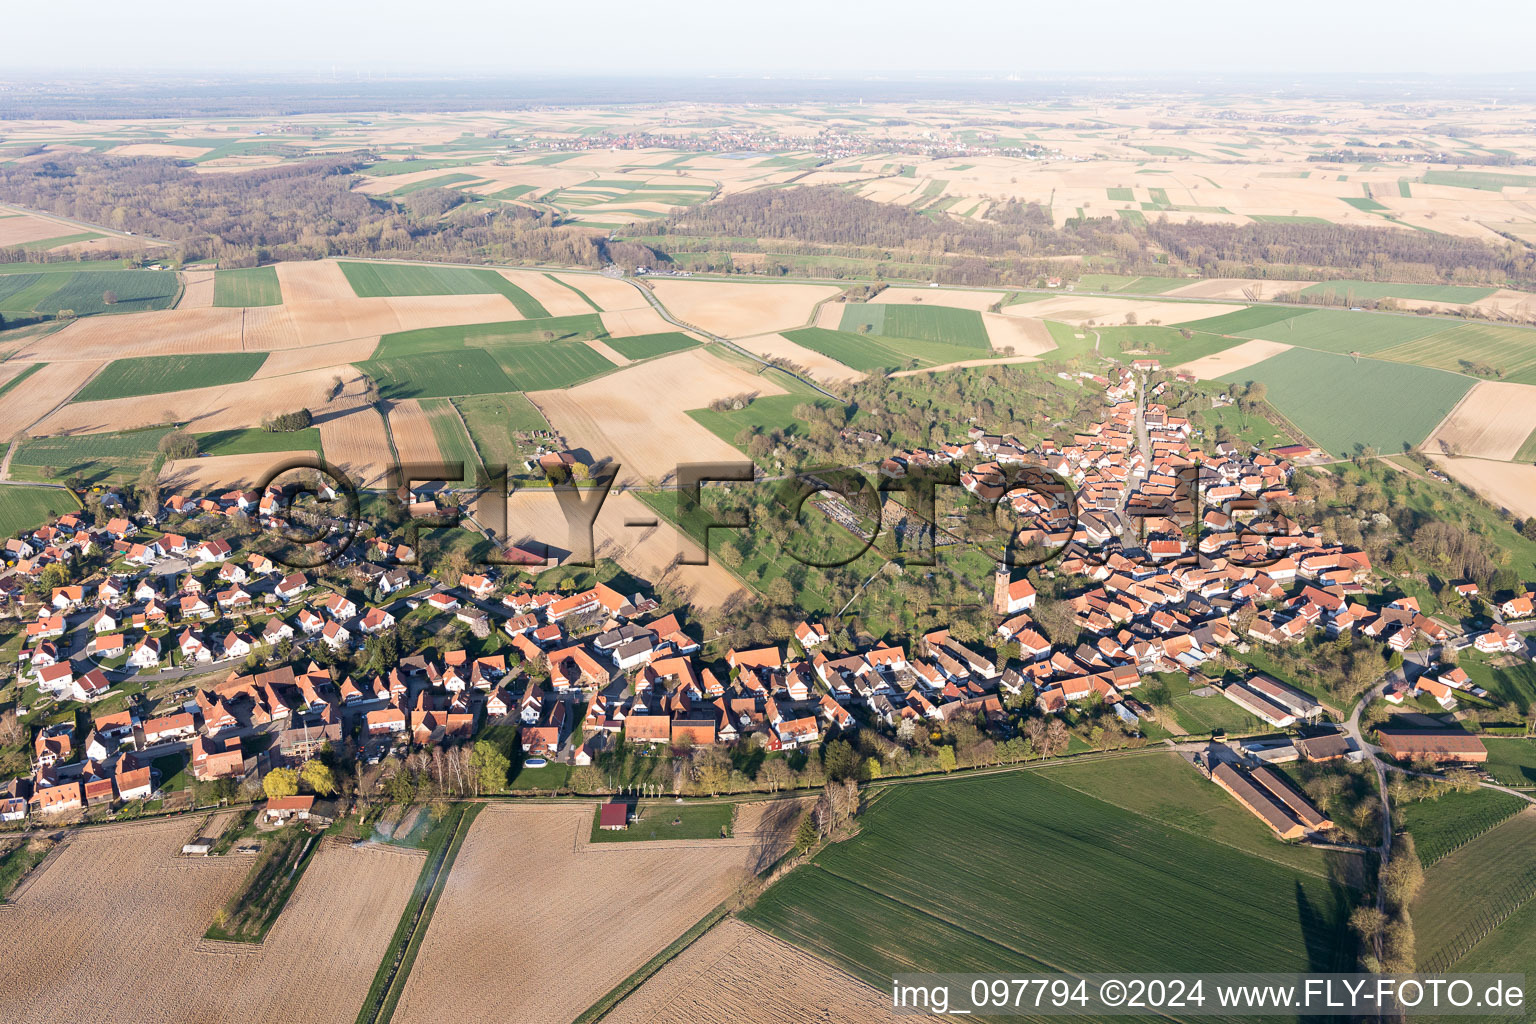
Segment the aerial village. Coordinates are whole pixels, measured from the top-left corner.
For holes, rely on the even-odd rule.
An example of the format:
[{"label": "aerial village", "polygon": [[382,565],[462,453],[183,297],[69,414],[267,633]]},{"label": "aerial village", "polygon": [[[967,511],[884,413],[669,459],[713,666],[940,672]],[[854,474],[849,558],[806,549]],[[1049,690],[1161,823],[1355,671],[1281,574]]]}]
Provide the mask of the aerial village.
[{"label": "aerial village", "polygon": [[[621,747],[687,762],[702,750],[754,746],[784,758],[868,730],[889,747],[928,747],[962,727],[983,738],[994,760],[1065,754],[1069,744],[1060,723],[1089,709],[1118,723],[1119,737],[1138,740],[1160,712],[1141,696],[1149,676],[1179,672],[1266,725],[1260,737],[1175,736],[1189,760],[1285,840],[1324,834],[1333,823],[1269,766],[1289,760],[1359,760],[1367,753],[1322,698],[1258,671],[1223,682],[1203,672],[1226,649],[1282,648],[1310,635],[1360,636],[1398,654],[1441,644],[1524,657],[1536,594],[1514,595],[1496,609],[1500,621],[1471,636],[1421,613],[1414,599],[1379,602],[1370,559],[1267,509],[1288,502],[1295,463],[1315,455],[1305,445],[1266,451],[1192,445],[1190,424],[1154,401],[1166,382],[1142,392],[1151,361],[1082,377],[1103,391],[1107,412],[1069,445],[1030,447],[978,428],[938,450],[896,452],[879,467],[890,478],[933,463],[958,466],[962,488],[983,503],[1006,502],[1021,519],[1020,539],[1058,553],[1028,573],[999,565],[993,582],[991,646],[963,643],[941,627],[918,636],[862,638],[842,623],[802,620],[779,644],[739,647],[701,634],[684,607],[664,609],[652,595],[599,583],[577,591],[541,588],[538,565],[434,577],[401,542],[376,535],[336,561],[347,582],[286,566],[226,535],[230,519],[275,530],[284,497],[280,491],[168,496],[157,514],[131,513],[116,495],[4,544],[8,566],[0,585],[9,613],[25,621],[10,730],[31,761],[0,787],[0,826],[66,822],[165,799],[164,759],[182,754],[186,772],[224,799],[261,799],[263,777],[326,753],[371,767],[420,751],[459,747],[509,725],[524,765],[593,765]],[[1487,757],[1476,735],[1451,728],[1380,729],[1381,751],[1404,762],[1470,765]],[[1426,661],[1422,673],[1383,688],[1387,703],[1430,698],[1446,711],[1482,694],[1463,670]],[[1050,636],[1035,618],[1038,580],[1070,579],[1073,636]],[[420,610],[477,643],[399,648],[398,621]],[[318,814],[313,794],[270,799],[268,817]],[[1018,489],[1005,474],[1027,466],[1051,471],[1047,482]],[[1074,517],[1063,485],[1077,494]]]}]

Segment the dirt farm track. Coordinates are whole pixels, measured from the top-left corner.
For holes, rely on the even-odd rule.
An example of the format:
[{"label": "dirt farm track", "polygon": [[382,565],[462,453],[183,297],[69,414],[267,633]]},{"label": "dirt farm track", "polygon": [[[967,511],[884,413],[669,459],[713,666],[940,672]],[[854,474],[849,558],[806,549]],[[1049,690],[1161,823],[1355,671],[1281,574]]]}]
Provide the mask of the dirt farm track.
[{"label": "dirt farm track", "polygon": [[228,1024],[348,1024],[353,1021],[421,867],[420,857],[378,847],[353,848],[326,840],[264,943],[246,950],[220,944],[216,953],[200,941],[215,912],[241,883],[251,862],[246,857],[180,858],[180,846],[199,830],[191,818],[94,827],[71,836],[65,849],[0,917],[0,947],[6,950],[6,981],[0,988],[0,1020],[10,1024],[79,1024],[221,1022]]}]

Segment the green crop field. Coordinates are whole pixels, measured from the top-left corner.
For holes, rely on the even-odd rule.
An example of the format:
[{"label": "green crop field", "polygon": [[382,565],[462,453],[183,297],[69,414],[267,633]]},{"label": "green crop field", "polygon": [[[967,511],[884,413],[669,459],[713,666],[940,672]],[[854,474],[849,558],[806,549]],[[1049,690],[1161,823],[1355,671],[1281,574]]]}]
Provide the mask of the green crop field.
[{"label": "green crop field", "polygon": [[1256,222],[1267,223],[1310,224],[1324,225],[1331,223],[1324,218],[1313,216],[1275,215],[1260,215],[1254,214],[1248,216]]},{"label": "green crop field", "polygon": [[849,303],[845,306],[840,324],[840,330],[856,333],[864,329],[871,334],[894,338],[935,342],[955,346],[988,350],[990,343],[981,314],[973,310],[918,304]]},{"label": "green crop field", "polygon": [[1515,461],[1529,463],[1536,462],[1536,429],[1531,434],[1522,444],[1515,457]]},{"label": "green crop field", "polygon": [[235,307],[280,305],[283,301],[279,280],[273,266],[242,269],[215,271],[215,287],[213,305],[221,307]]},{"label": "green crop field", "polygon": [[545,344],[534,343],[497,346],[489,351],[514,384],[509,390],[536,391],[568,387],[614,369],[614,364],[585,344],[577,341]]},{"label": "green crop field", "polygon": [[1182,327],[1193,330],[1221,334],[1244,335],[1249,332],[1301,315],[1306,312],[1279,306],[1252,306],[1245,309],[1200,320],[1185,322]]},{"label": "green crop field", "polygon": [[394,197],[403,196],[429,188],[444,188],[461,187],[468,183],[486,180],[477,175],[459,172],[455,172],[413,182],[399,187],[389,192],[389,196]]},{"label": "green crop field", "polygon": [[1345,353],[1352,352],[1372,353],[1440,333],[1455,325],[1442,319],[1376,314],[1343,310],[1317,310],[1308,312],[1265,326],[1243,331],[1228,331],[1252,338],[1259,338],[1325,351]]},{"label": "green crop field", "polygon": [[225,430],[198,434],[200,454],[215,456],[256,454],[272,452],[311,451],[323,455],[321,434],[317,427],[309,427],[301,430],[277,432],[254,428]]},{"label": "green crop field", "polygon": [[196,388],[216,386],[250,380],[268,357],[266,352],[141,357],[115,360],[96,374],[76,395],[75,402],[88,402],[166,393]]},{"label": "green crop field", "polygon": [[1132,294],[1159,294],[1178,287],[1189,282],[1179,278],[1167,277],[1140,277],[1105,274],[1083,274],[1075,284],[1079,291],[1091,291],[1114,292]]},{"label": "green crop field", "polygon": [[455,406],[448,399],[426,399],[420,403],[429,420],[435,441],[443,459],[450,462],[462,462],[466,468],[462,479],[473,482],[476,478],[476,472],[481,462]]},{"label": "green crop field", "polygon": [[0,537],[10,537],[22,531],[29,531],[42,525],[56,516],[80,508],[79,503],[70,491],[65,488],[13,486],[0,487]]},{"label": "green crop field", "polygon": [[1106,189],[1108,199],[1112,201],[1135,201],[1133,189],[1125,187],[1113,187]]},{"label": "green crop field", "polygon": [[[1346,969],[1353,952],[1342,931],[1347,909],[1346,891],[1315,875],[1300,872],[1096,799],[1032,772],[896,787],[882,793],[861,818],[858,837],[829,847],[771,887],[742,917],[881,989],[902,972],[1217,971],[1245,963],[1279,971]],[[1221,922],[1219,942],[1195,922]]]},{"label": "green crop field", "polygon": [[358,297],[473,294],[500,294],[506,296],[525,318],[548,318],[549,312],[529,294],[517,287],[496,271],[484,268],[467,268],[425,265],[340,262],[340,266]]},{"label": "green crop field", "polygon": [[1368,197],[1344,197],[1342,201],[1363,212],[1379,212],[1389,210],[1386,206]]},{"label": "green crop field", "polygon": [[1427,867],[1504,821],[1527,806],[1527,802],[1516,796],[1494,790],[1480,788],[1466,792],[1452,791],[1434,799],[1426,799],[1403,804],[1400,808],[1403,824],[1414,839],[1416,852],[1422,864]]},{"label": "green crop field", "polygon": [[463,417],[473,441],[486,463],[507,465],[515,470],[521,457],[515,434],[549,429],[549,425],[537,408],[522,393],[457,397],[453,402]]},{"label": "green crop field", "polygon": [[1536,187],[1536,176],[1502,173],[1463,171],[1431,170],[1425,173],[1421,179],[1424,184],[1449,186],[1501,192],[1504,187]]},{"label": "green crop field", "polygon": [[1440,332],[1378,352],[1380,358],[1466,372],[1476,367],[1492,367],[1503,375],[1498,379],[1519,383],[1536,384],[1536,331],[1480,322],[1453,324],[1440,321],[1445,327]]},{"label": "green crop field", "polygon": [[1411,908],[1417,942],[1418,963],[1422,969],[1461,958],[1491,921],[1536,891],[1536,809],[1528,808],[1445,856],[1425,871],[1423,888]]},{"label": "green crop field", "polygon": [[0,276],[0,311],[52,314],[68,309],[81,316],[111,312],[133,312],[169,308],[180,294],[181,286],[176,273],[166,271],[103,270],[78,270],[68,273],[33,271]]},{"label": "green crop field", "polygon": [[77,474],[83,476],[88,483],[132,481],[157,458],[159,441],[170,428],[154,428],[140,431],[72,435],[63,437],[37,438],[19,443],[11,457],[12,478],[36,481],[51,478],[45,469],[53,470],[51,479],[63,481]]},{"label": "green crop field", "polygon": [[508,378],[495,358],[483,349],[465,349],[427,354],[372,359],[356,365],[377,382],[382,397],[394,400],[505,392],[519,390]]},{"label": "green crop field", "polygon": [[1321,877],[1334,877],[1349,872],[1336,869],[1357,858],[1334,855],[1314,848],[1276,841],[1273,832],[1177,753],[1151,748],[1140,753],[1095,760],[1070,759],[1036,769],[1043,777],[1141,816],[1261,858]]},{"label": "green crop field", "polygon": [[700,342],[685,334],[678,332],[665,332],[652,334],[608,339],[605,343],[625,357],[632,360],[640,360],[699,346]]},{"label": "green crop field", "polygon": [[1387,298],[1430,301],[1471,303],[1492,294],[1495,289],[1468,286],[1399,284],[1387,282],[1371,282],[1351,280],[1330,280],[1302,288],[1302,295],[1332,295],[1360,300],[1377,300]]},{"label": "green crop field", "polygon": [[554,274],[546,273],[544,276],[555,283],[574,293],[596,312],[602,312],[602,307],[593,301],[586,293],[576,286],[555,276]]},{"label": "green crop field", "polygon": [[1265,382],[1270,403],[1324,449],[1342,458],[1353,454],[1358,446],[1369,446],[1386,455],[1420,444],[1476,382],[1470,378],[1427,368],[1372,359],[1355,360],[1349,356],[1296,348],[1220,378],[1227,383]]},{"label": "green crop field", "polygon": [[881,372],[892,369],[899,369],[911,363],[922,367],[976,358],[981,355],[973,348],[886,337],[872,334],[864,335],[844,331],[813,327],[784,332],[784,337],[862,372]]},{"label": "green crop field", "polygon": [[1150,353],[1158,357],[1164,366],[1177,365],[1242,344],[1242,340],[1224,335],[1201,332],[1191,332],[1191,337],[1185,338],[1181,329],[1156,324],[1097,328],[1093,332],[1099,336],[1099,353],[1111,357],[1120,356],[1128,361]]},{"label": "green crop field", "polygon": [[492,348],[502,344],[550,341],[587,340],[607,338],[607,333],[598,314],[582,314],[573,316],[427,328],[384,335],[372,358],[377,359],[467,348]]},{"label": "green crop field", "polygon": [[1507,738],[1485,737],[1484,742],[1489,754],[1486,764],[1488,772],[1500,783],[1511,786],[1524,787],[1536,787],[1536,740],[1520,738]]}]

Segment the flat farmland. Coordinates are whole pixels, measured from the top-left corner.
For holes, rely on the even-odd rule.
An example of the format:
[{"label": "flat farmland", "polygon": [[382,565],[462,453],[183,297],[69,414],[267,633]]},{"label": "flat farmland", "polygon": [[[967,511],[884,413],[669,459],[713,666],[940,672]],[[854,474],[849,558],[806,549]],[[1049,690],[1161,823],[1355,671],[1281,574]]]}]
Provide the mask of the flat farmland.
[{"label": "flat farmland", "polygon": [[1497,781],[1505,785],[1523,787],[1536,787],[1536,741],[1519,738],[1498,738],[1490,737],[1484,740],[1489,752],[1488,769]]},{"label": "flat farmland", "polygon": [[1472,304],[1493,294],[1496,289],[1453,285],[1422,285],[1352,280],[1329,280],[1302,288],[1302,295],[1317,296],[1330,295],[1360,301],[1371,301],[1389,298],[1438,302]]},{"label": "flat farmland", "polygon": [[834,361],[865,373],[873,373],[909,367],[921,368],[965,361],[983,355],[976,348],[915,339],[895,338],[873,334],[862,334],[819,327],[811,327],[784,332],[783,336],[796,345],[812,350]]},{"label": "flat farmland", "polygon": [[605,343],[630,361],[635,361],[698,346],[700,342],[686,334],[675,331],[621,338],[611,338]]},{"label": "flat farmland", "polygon": [[[448,1017],[466,1024],[514,1019],[532,1024],[566,1024],[715,907],[746,874],[753,842],[715,839],[690,842],[590,844],[591,806],[534,807],[492,804],[479,813],[455,861],[393,1018],[397,1024],[423,1024]],[[530,886],[527,873],[508,869],[508,864],[537,865],[537,884]],[[569,956],[551,950],[582,950],[582,969],[572,970]],[[623,894],[622,898],[603,898],[604,892]]]},{"label": "flat farmland", "polygon": [[1484,381],[1476,384],[1450,414],[1425,441],[1425,450],[1499,460],[1513,460],[1536,429],[1536,387],[1525,384]]},{"label": "flat farmland", "polygon": [[[1164,324],[1182,324],[1240,310],[1240,306],[1209,303],[1198,303],[1076,294],[1040,298],[1022,295],[1022,301],[1004,307],[1004,314],[1064,322],[1081,326],[1092,320],[1098,325],[1123,325],[1133,322],[1148,324],[1154,321]],[[1209,330],[1203,326],[1196,329]]]},{"label": "flat farmland", "polygon": [[512,385],[508,390],[532,391],[565,388],[601,375],[614,368],[614,364],[586,343],[569,342],[518,344],[503,345],[486,350],[499,365]]},{"label": "flat farmland", "polygon": [[1536,467],[1532,465],[1466,457],[1451,457],[1429,452],[1429,457],[1441,469],[1457,481],[1473,489],[1496,506],[1508,509],[1514,515],[1521,518],[1536,516]]},{"label": "flat farmland", "polygon": [[1258,363],[1218,378],[1229,383],[1265,382],[1269,402],[1324,449],[1341,458],[1353,454],[1359,446],[1370,446],[1382,453],[1395,453],[1420,444],[1473,386],[1472,379],[1432,369],[1372,359],[1355,360],[1346,355],[1293,348]]},{"label": "flat farmland", "polygon": [[628,996],[603,1019],[614,1024],[716,1024],[744,1020],[759,1024],[801,1024],[822,1014],[828,1020],[857,1024],[937,1019],[897,1015],[891,1010],[889,997],[811,955],[760,930],[729,917],[722,920]]},{"label": "flat farmland", "polygon": [[207,308],[213,305],[216,291],[214,271],[202,270],[189,270],[182,273],[184,285],[181,297],[174,308],[178,310],[198,308]]},{"label": "flat farmland", "polygon": [[1252,306],[1224,313],[1210,315],[1198,320],[1185,321],[1185,327],[1211,333],[1239,335],[1248,332],[1255,332],[1264,327],[1302,315],[1307,312],[1280,306]]},{"label": "flat farmland", "polygon": [[173,271],[120,270],[81,270],[70,273],[13,274],[0,276],[0,310],[50,314],[70,309],[80,316],[103,313],[120,313],[167,309],[174,304],[181,291],[181,283]]},{"label": "flat farmland", "polygon": [[1235,374],[1292,348],[1286,344],[1261,340],[1250,340],[1221,351],[1203,356],[1174,367],[1204,380],[1217,379],[1229,374]]},{"label": "flat farmland", "polygon": [[255,488],[265,480],[276,466],[289,460],[314,454],[312,450],[296,446],[292,449],[281,449],[269,452],[212,456],[165,462],[158,476],[161,487],[169,491],[198,494],[242,488]]},{"label": "flat farmland", "polygon": [[30,402],[0,400],[0,437],[9,438],[26,429],[36,421],[46,416],[55,403],[63,403],[98,370],[101,364],[94,362],[42,363],[39,369],[28,373],[24,382],[28,395],[35,396]]},{"label": "flat farmland", "polygon": [[157,457],[159,440],[170,430],[164,427],[146,430],[85,434],[29,439],[16,446],[11,459],[11,475],[13,479],[33,480],[52,479],[63,481],[77,474],[84,476],[89,482],[116,481],[131,481]]},{"label": "flat farmland", "polygon": [[359,396],[351,395],[343,407],[328,412],[319,420],[318,425],[326,458],[345,472],[358,487],[376,486],[383,481],[393,460],[383,418],[375,407],[363,404]]},{"label": "flat farmland", "polygon": [[70,491],[63,488],[44,487],[0,486],[0,537],[9,538],[21,531],[35,529],[58,515],[77,509],[79,504]]},{"label": "flat farmland", "polygon": [[[24,974],[0,989],[0,1018],[19,1024],[59,1021],[131,1020],[145,1024],[179,1024],[190,1019],[255,1024],[276,1019],[303,1024],[351,1024],[421,867],[421,858],[379,848],[355,849],[325,841],[263,944],[229,948],[200,941],[214,913],[240,884],[250,860],[237,856],[191,860],[177,857],[181,845],[195,833],[188,819],[98,827],[80,833],[11,910],[0,915],[0,938]],[[305,977],[325,998],[297,998],[273,978]],[[116,927],[123,919],[135,922],[131,929]]]},{"label": "flat farmland", "polygon": [[1442,331],[1424,338],[1399,345],[1377,353],[1383,358],[1465,372],[1487,373],[1482,367],[1491,367],[1499,373],[1502,381],[1536,385],[1536,331],[1492,324],[1469,322],[1449,325]]},{"label": "flat farmland", "polygon": [[377,382],[381,395],[393,401],[406,399],[515,391],[520,389],[506,375],[497,360],[484,350],[468,349],[459,351],[447,351],[426,355],[377,358],[354,364]]},{"label": "flat farmland", "polygon": [[338,264],[358,297],[382,297],[487,294],[499,294],[509,299],[522,316],[529,318],[550,317],[550,312],[527,292],[496,271],[488,268],[467,268],[406,264],[344,263]]},{"label": "flat farmland", "polygon": [[824,384],[835,385],[863,378],[864,373],[814,349],[798,343],[781,334],[766,334],[738,340],[736,344],[767,359],[783,359],[801,368],[813,379]]},{"label": "flat farmland", "polygon": [[1423,886],[1411,909],[1417,938],[1418,963],[1422,968],[1462,953],[1475,938],[1486,916],[1500,913],[1536,890],[1536,809],[1528,808],[1437,861],[1425,874]]},{"label": "flat farmland", "polygon": [[972,309],[910,304],[851,303],[844,306],[840,329],[847,332],[863,332],[897,338],[923,340],[961,347],[985,349],[990,347],[989,337],[980,313]]},{"label": "flat farmland", "polygon": [[283,262],[275,266],[284,300],[288,303],[325,302],[337,299],[352,298],[355,294],[346,276],[334,260]]},{"label": "flat farmland", "polygon": [[217,355],[157,356],[117,360],[109,364],[78,392],[74,401],[85,402],[135,397],[228,384],[249,380],[259,371],[266,357],[266,353],[229,353]]},{"label": "flat farmland", "polygon": [[462,419],[454,404],[449,399],[424,399],[420,404],[427,417],[438,450],[444,460],[451,462],[461,462],[465,465],[464,479],[472,483],[476,480],[476,474],[481,462]]},{"label": "flat farmland", "polygon": [[318,428],[312,426],[301,430],[277,432],[257,428],[216,431],[197,435],[201,453],[210,456],[243,455],[297,450],[322,452],[322,438]]},{"label": "flat farmland", "polygon": [[649,281],[651,289],[672,314],[680,320],[725,337],[741,337],[805,325],[809,321],[817,303],[839,293],[837,287],[807,284],[746,284],[734,282],[656,280]]},{"label": "flat farmland", "polygon": [[431,419],[421,401],[407,400],[390,403],[388,416],[390,433],[402,463],[437,463],[450,457],[440,451]]},{"label": "flat farmland", "polygon": [[713,399],[742,394],[768,395],[785,393],[778,384],[711,355],[705,348],[694,348],[617,370],[593,381],[569,389],[535,392],[528,395],[550,423],[575,445],[584,447],[598,460],[609,456],[624,466],[619,481],[634,484],[672,478],[679,462],[739,458],[739,452],[688,417],[687,410],[707,407]]},{"label": "flat farmland", "polygon": [[[1289,868],[1122,809],[1029,772],[888,789],[862,816],[859,836],[829,848],[775,884],[742,917],[881,989],[903,971],[989,972],[1106,971],[1115,970],[1214,971],[1264,968],[1283,971],[1346,969],[1352,955],[1344,934],[1347,900],[1328,880]],[[1191,920],[1222,921],[1220,942]],[[1044,880],[1071,877],[1071,896]],[[1021,867],[1036,884],[1019,884]]]},{"label": "flat farmland", "polygon": [[1261,338],[1297,346],[1339,353],[1358,352],[1370,354],[1438,334],[1455,325],[1440,319],[1332,310],[1318,310],[1308,312],[1253,329],[1227,332],[1253,338]]},{"label": "flat farmland", "polygon": [[385,358],[465,348],[493,348],[503,344],[581,340],[603,338],[608,333],[599,314],[588,313],[572,316],[435,327],[385,334],[380,342],[374,358]]},{"label": "flat farmland", "polygon": [[1528,806],[1526,801],[1514,795],[1489,789],[1480,788],[1466,792],[1452,791],[1435,798],[1415,801],[1401,805],[1403,825],[1414,838],[1416,854],[1424,866],[1428,867],[1474,838],[1488,831]]},{"label": "flat farmland", "polygon": [[280,305],[284,301],[278,276],[275,267],[266,267],[215,271],[213,305],[224,307],[246,307]]}]

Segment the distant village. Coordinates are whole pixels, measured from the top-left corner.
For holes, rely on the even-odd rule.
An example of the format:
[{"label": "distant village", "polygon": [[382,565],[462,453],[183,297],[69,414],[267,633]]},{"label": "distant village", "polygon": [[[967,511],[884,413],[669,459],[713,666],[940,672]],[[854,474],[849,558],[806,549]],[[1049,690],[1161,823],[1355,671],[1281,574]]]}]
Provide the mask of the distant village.
[{"label": "distant village", "polygon": [[[1523,657],[1536,594],[1517,594],[1497,604],[1499,621],[1472,636],[1422,613],[1415,599],[1375,600],[1371,560],[1267,509],[1290,501],[1294,463],[1316,454],[1305,446],[1250,451],[1228,442],[1201,451],[1188,423],[1154,401],[1165,383],[1140,393],[1155,359],[1080,378],[1104,393],[1105,415],[1065,445],[1026,446],[979,428],[937,450],[892,453],[879,470],[893,478],[937,462],[961,467],[961,487],[985,503],[1006,502],[1025,524],[1020,541],[1060,552],[1035,578],[1071,579],[1071,636],[1055,636],[1036,620],[1037,589],[1028,574],[999,565],[993,581],[991,646],[962,642],[943,627],[912,637],[862,638],[843,624],[806,619],[778,644],[735,647],[701,635],[685,608],[663,608],[649,592],[599,583],[580,590],[541,588],[537,565],[462,574],[452,580],[425,574],[405,545],[375,536],[343,560],[349,584],[281,565],[218,528],[234,516],[272,530],[283,507],[282,491],[167,496],[158,514],[132,513],[109,492],[97,514],[74,512],[6,543],[0,595],[25,625],[16,661],[19,701],[10,715],[31,762],[0,788],[0,823],[53,822],[165,798],[162,765],[175,755],[196,782],[228,781],[222,796],[259,798],[266,775],[330,752],[369,767],[422,750],[459,747],[507,726],[526,765],[592,766],[619,749],[648,749],[686,760],[709,748],[761,747],[769,756],[815,751],[869,729],[889,744],[928,747],[962,726],[984,739],[997,760],[1065,753],[1065,731],[1050,724],[1092,709],[1117,721],[1120,737],[1137,739],[1160,714],[1142,694],[1149,676],[1179,672],[1266,725],[1272,734],[1195,757],[1203,772],[1287,840],[1323,832],[1333,824],[1268,767],[1299,756],[1319,762],[1366,756],[1318,696],[1259,671],[1226,682],[1202,674],[1224,651],[1292,645],[1307,636],[1360,636],[1398,653],[1429,643]],[[1487,757],[1477,736],[1449,728],[1379,730],[1381,749],[1404,761],[1471,765]],[[1382,694],[1389,703],[1428,698],[1447,710],[1482,694],[1465,671],[1444,664]],[[431,639],[397,650],[401,619],[454,623],[471,642],[455,647]],[[1050,486],[1009,490],[1007,470],[1042,466],[1076,491],[1077,515]],[[312,795],[275,799],[270,814],[309,813]]]}]

